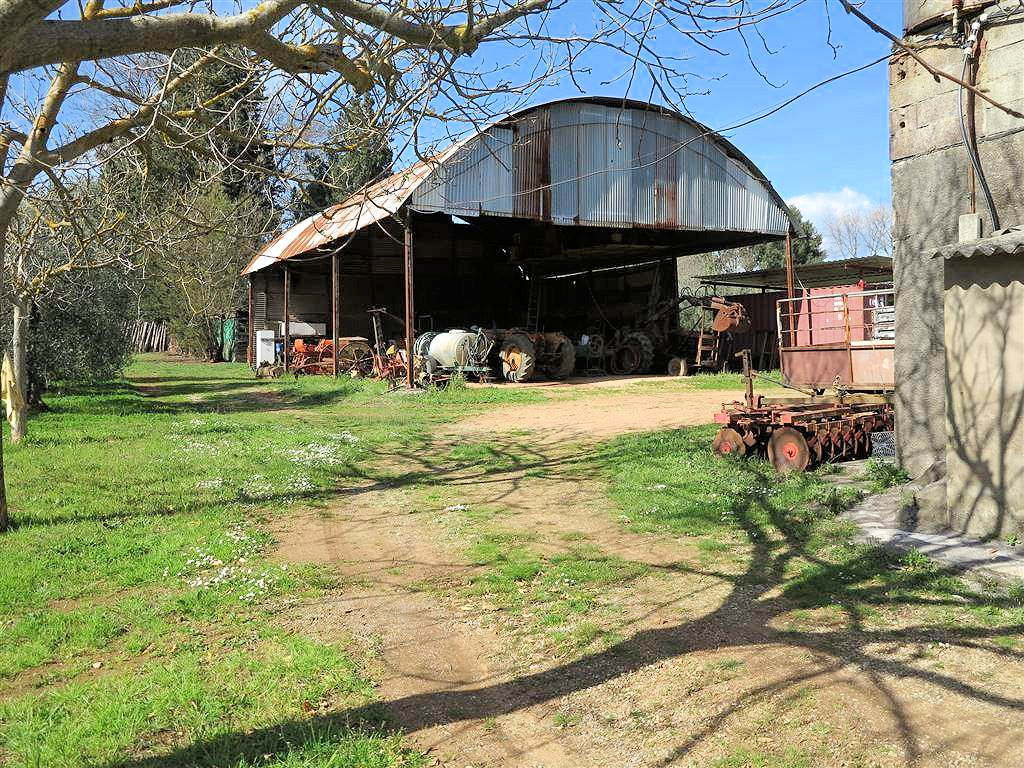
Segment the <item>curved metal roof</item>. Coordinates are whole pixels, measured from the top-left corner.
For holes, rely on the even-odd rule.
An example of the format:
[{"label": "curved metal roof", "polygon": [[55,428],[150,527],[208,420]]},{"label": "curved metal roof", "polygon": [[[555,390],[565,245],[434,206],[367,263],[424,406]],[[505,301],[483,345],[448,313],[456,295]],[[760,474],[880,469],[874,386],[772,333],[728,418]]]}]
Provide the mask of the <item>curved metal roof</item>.
[{"label": "curved metal roof", "polygon": [[439,212],[462,217],[486,216],[531,219],[559,225],[734,233],[748,243],[751,235],[762,235],[767,239],[785,236],[790,224],[785,203],[758,168],[730,142],[703,125],[679,113],[645,102],[603,97],[569,98],[530,107],[505,117],[449,146],[440,154],[368,186],[341,203],[295,225],[264,246],[243,271],[244,275],[327,245],[397,213],[403,205],[422,212]]}]

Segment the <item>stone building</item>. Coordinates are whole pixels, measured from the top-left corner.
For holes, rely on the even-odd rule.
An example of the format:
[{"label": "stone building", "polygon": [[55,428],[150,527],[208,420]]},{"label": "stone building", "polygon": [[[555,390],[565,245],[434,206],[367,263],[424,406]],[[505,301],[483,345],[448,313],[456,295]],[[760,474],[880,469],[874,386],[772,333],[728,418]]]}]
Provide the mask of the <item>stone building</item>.
[{"label": "stone building", "polygon": [[[1013,262],[985,263],[977,259],[936,258],[937,251],[946,245],[1024,223],[1024,120],[976,96],[949,79],[936,77],[905,51],[896,49],[890,63],[890,151],[892,164],[898,333],[896,337],[897,435],[900,460],[911,476],[945,477],[947,458],[958,431],[982,429],[981,424],[965,425],[968,414],[949,410],[962,407],[964,400],[949,393],[970,390],[976,382],[964,379],[963,369],[948,370],[947,361],[982,351],[1000,365],[1008,363],[992,350],[992,336],[976,346],[964,335],[978,314],[971,308],[984,288],[986,299],[1005,302],[1006,318],[1018,317],[1020,294],[1013,286]],[[1015,0],[904,0],[904,36],[920,57],[932,67],[977,85],[992,99],[1013,110],[1024,113],[1024,8]],[[971,484],[958,476],[955,491],[941,481],[924,495],[923,511],[931,513],[933,522],[944,523],[981,535],[1001,535],[1012,528],[1001,516],[965,519],[962,494]],[[955,462],[958,473],[973,472],[980,476],[993,469],[981,453]],[[962,237],[959,227],[961,214],[978,213],[982,230]],[[1004,290],[987,290],[993,281],[1008,284]],[[971,364],[970,376],[982,375],[984,368]],[[1024,329],[1013,326],[1006,331],[1019,338]],[[982,174],[977,173],[969,151],[973,150]],[[980,288],[972,289],[972,274],[978,277]],[[994,425],[998,432],[1007,432],[1007,423]]]}]

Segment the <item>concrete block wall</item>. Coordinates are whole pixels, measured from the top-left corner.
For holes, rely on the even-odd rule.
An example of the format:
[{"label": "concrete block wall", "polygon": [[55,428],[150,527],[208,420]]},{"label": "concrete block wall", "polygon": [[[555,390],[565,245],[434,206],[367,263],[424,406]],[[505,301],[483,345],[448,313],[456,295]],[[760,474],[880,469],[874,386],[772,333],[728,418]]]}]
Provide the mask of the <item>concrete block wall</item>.
[{"label": "concrete block wall", "polygon": [[[895,252],[894,277],[897,293],[896,382],[897,436],[900,461],[912,476],[918,476],[945,458],[946,379],[943,300],[944,263],[928,256],[927,249],[957,240],[958,216],[971,210],[970,164],[961,139],[957,102],[958,85],[945,79],[938,81],[905,53],[896,52],[890,63],[890,152],[892,164]],[[976,99],[974,109],[981,159],[1004,227],[1024,223],[1024,122]],[[1024,15],[985,27],[977,83],[997,100],[1024,113]],[[918,53],[932,66],[960,77],[964,51],[950,39],[948,21],[917,29],[910,38],[924,42]],[[947,9],[949,4],[918,0],[905,0],[905,18],[908,28]],[[978,188],[976,204],[991,231],[983,195]],[[938,32],[944,39],[927,39]]]}]

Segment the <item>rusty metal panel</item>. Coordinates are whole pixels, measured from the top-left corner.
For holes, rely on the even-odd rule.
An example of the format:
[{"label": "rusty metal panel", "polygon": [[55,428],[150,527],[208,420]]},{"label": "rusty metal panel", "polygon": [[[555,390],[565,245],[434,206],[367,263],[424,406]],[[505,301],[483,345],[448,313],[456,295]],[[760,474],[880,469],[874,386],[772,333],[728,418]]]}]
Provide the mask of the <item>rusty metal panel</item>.
[{"label": "rusty metal panel", "polygon": [[546,110],[541,110],[516,121],[513,127],[513,145],[511,149],[511,168],[512,184],[515,196],[512,207],[512,214],[518,217],[539,220],[550,220],[551,209],[550,122],[550,113]]},{"label": "rusty metal panel", "polygon": [[781,363],[782,371],[787,380],[796,385],[817,388],[830,388],[838,376],[840,383],[847,384],[852,382],[853,371],[851,365],[851,357],[848,349],[844,347],[832,349],[819,347],[811,348],[783,348],[781,352]]},{"label": "rusty metal panel", "polygon": [[852,378],[851,383],[864,387],[874,387],[890,389],[894,388],[894,351],[892,347],[876,348],[859,348],[855,346],[851,349],[852,367]]}]

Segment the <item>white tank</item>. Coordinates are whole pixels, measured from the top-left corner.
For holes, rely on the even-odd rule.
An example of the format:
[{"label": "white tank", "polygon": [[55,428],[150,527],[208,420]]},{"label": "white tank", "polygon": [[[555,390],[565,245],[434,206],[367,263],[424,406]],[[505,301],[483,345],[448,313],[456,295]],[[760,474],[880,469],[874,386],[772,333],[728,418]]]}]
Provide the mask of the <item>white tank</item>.
[{"label": "white tank", "polygon": [[470,349],[476,334],[460,329],[454,329],[439,334],[430,341],[428,354],[443,367],[449,368],[468,365],[470,361]]}]

